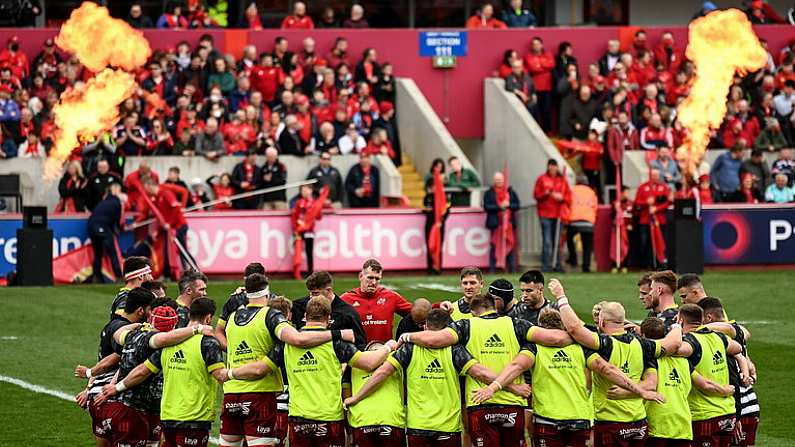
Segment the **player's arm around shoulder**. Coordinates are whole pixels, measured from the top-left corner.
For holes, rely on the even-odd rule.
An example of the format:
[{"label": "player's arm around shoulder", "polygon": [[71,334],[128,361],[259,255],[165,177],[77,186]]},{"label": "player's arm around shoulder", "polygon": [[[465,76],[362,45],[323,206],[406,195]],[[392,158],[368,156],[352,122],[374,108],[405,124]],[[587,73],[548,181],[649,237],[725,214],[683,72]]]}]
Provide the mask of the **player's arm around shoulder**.
[{"label": "player's arm around shoulder", "polygon": [[[577,315],[569,303],[562,285],[558,279],[554,278],[549,282],[548,288],[557,301],[558,307],[562,320],[567,332],[570,337],[568,343],[576,342],[587,348],[596,350],[600,348],[600,341],[597,334],[587,329]],[[538,333],[535,337],[546,337],[551,329],[546,329],[542,331],[537,330],[533,331]],[[556,341],[561,342],[565,341],[560,334],[555,334]],[[546,345],[545,341],[531,340],[527,340]],[[552,346],[564,346],[567,344],[552,344]]]},{"label": "player's arm around shoulder", "polygon": [[257,380],[277,371],[278,371],[278,366],[283,364],[284,354],[284,343],[276,343],[269,354],[262,358],[238,367],[234,369],[230,368],[227,373],[227,380]]},{"label": "player's arm around shoulder", "polygon": [[132,323],[121,327],[114,332],[113,338],[116,343],[123,346],[127,335],[131,332],[137,329],[141,326],[141,323]]},{"label": "player's arm around shoulder", "polygon": [[729,384],[723,386],[701,375],[694,370],[691,375],[692,384],[699,390],[708,395],[721,396],[730,396],[734,394],[735,388],[733,385]]},{"label": "player's arm around shoulder", "polygon": [[[384,346],[376,350],[363,352],[356,350],[350,357],[348,363],[353,367],[367,371],[372,371],[379,367],[385,362],[387,358],[397,347],[397,342],[393,340],[389,340]],[[352,344],[344,342],[340,345],[345,344],[350,345],[344,349],[350,350],[351,348],[356,349]]]},{"label": "player's arm around shoulder", "polygon": [[441,330],[427,330],[419,332],[409,333],[402,334],[399,340],[402,343],[411,343],[418,346],[429,348],[443,348],[454,345],[460,342],[465,342],[469,331],[469,320],[460,320],[452,323],[447,327]]}]

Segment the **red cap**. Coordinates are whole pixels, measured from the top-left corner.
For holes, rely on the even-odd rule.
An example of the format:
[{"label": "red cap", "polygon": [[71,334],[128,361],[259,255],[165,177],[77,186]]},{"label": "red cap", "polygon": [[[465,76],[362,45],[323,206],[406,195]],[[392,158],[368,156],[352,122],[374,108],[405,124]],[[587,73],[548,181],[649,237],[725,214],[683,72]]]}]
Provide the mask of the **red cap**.
[{"label": "red cap", "polygon": [[167,332],[175,328],[178,322],[178,316],[175,310],[168,306],[159,306],[152,310],[149,319],[150,324],[155,327],[158,331]]},{"label": "red cap", "polygon": [[756,8],[758,9],[763,7],[763,1],[759,0],[755,0],[751,2],[751,6],[752,8]]},{"label": "red cap", "polygon": [[13,91],[11,86],[7,84],[1,84],[0,87],[0,92],[11,94]]},{"label": "red cap", "polygon": [[598,75],[593,78],[595,84],[603,83],[607,82],[606,81],[605,77]]},{"label": "red cap", "polygon": [[390,111],[394,110],[394,106],[391,102],[387,101],[381,101],[379,104],[379,110],[381,114],[384,114]]},{"label": "red cap", "polygon": [[317,58],[315,62],[315,65],[318,66],[328,66],[328,62],[326,59],[322,58]]},{"label": "red cap", "polygon": [[296,95],[295,101],[297,105],[305,105],[309,103],[309,99],[306,95],[302,94],[297,94],[299,95]]}]

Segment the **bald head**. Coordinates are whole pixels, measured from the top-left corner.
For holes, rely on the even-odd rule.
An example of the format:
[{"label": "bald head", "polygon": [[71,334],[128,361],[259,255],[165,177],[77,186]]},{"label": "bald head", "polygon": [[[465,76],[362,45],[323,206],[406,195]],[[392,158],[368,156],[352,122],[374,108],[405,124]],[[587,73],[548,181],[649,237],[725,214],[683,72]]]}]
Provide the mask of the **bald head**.
[{"label": "bald head", "polygon": [[502,172],[496,172],[493,177],[493,185],[496,187],[503,187],[505,183],[505,178]]},{"label": "bald head", "polygon": [[617,302],[606,302],[601,307],[599,318],[599,326],[603,332],[610,334],[618,332],[623,330],[624,323],[626,315],[625,314],[625,310],[622,304]]},{"label": "bald head", "polygon": [[417,325],[424,325],[428,314],[432,310],[432,305],[430,301],[424,298],[417,298],[413,304],[410,315],[412,319]]}]

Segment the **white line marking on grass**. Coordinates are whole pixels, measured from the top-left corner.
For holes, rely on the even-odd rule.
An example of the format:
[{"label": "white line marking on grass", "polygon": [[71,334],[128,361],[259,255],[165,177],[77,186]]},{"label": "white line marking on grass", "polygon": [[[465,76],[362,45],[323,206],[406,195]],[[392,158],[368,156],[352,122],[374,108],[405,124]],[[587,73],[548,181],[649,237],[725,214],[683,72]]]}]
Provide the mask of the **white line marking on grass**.
[{"label": "white line marking on grass", "polygon": [[14,336],[0,336],[0,340],[18,340],[19,338],[20,337]]},{"label": "white line marking on grass", "polygon": [[439,290],[449,292],[458,292],[461,290],[457,287],[439,283],[420,283],[415,286],[417,288],[421,288],[433,290]]},{"label": "white line marking on grass", "polygon": [[[35,393],[47,395],[71,402],[75,402],[74,396],[64,392],[47,388],[37,385],[15,378],[3,375],[0,375],[0,382],[5,382],[17,386]],[[218,446],[220,440],[214,437],[210,437],[209,442]]]}]

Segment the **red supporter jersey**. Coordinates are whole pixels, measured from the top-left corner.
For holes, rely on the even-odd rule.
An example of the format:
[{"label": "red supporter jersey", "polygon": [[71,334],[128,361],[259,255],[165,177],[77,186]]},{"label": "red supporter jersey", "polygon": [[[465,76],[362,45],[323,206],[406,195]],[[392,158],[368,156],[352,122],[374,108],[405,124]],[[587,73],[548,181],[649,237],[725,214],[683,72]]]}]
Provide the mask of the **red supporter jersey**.
[{"label": "red supporter jersey", "polygon": [[374,341],[384,342],[393,338],[393,322],[395,313],[405,316],[411,312],[412,304],[396,292],[380,286],[372,295],[364,294],[358,287],[342,295],[340,298],[355,308],[361,319],[368,343]]}]

